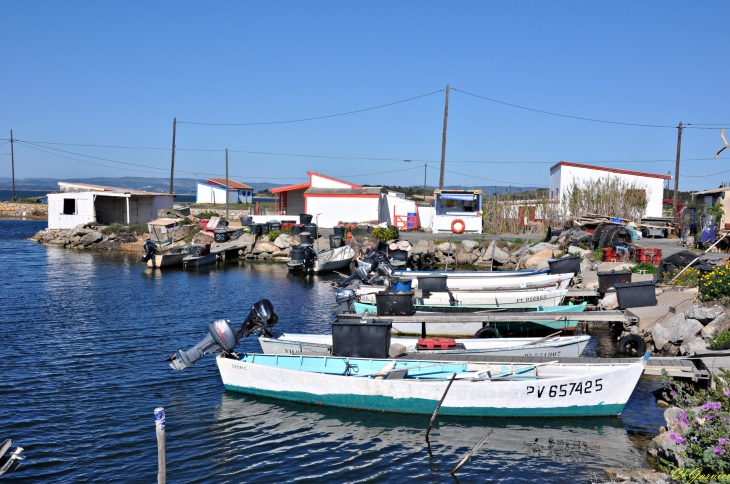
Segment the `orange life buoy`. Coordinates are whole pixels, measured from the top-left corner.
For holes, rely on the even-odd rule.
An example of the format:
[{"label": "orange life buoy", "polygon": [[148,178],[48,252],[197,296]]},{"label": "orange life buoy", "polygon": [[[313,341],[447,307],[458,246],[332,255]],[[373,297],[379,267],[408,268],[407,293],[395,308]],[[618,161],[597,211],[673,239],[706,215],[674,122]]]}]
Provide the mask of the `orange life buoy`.
[{"label": "orange life buoy", "polygon": [[[456,234],[460,234],[464,232],[465,230],[465,224],[463,220],[459,219],[456,219],[452,221],[451,226],[451,231]],[[460,224],[460,228],[458,229],[454,228],[456,227],[454,226],[458,224]]]}]

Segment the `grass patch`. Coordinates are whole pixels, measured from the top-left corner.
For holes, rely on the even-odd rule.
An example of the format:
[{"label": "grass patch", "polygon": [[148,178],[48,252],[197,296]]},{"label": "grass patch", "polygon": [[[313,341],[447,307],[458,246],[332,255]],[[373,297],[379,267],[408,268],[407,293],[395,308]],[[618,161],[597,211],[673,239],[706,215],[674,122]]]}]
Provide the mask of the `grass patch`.
[{"label": "grass patch", "polygon": [[642,271],[647,274],[654,274],[656,270],[656,266],[649,262],[641,262],[630,268],[632,273],[638,274],[642,272]]},{"label": "grass patch", "polygon": [[146,224],[122,224],[117,223],[104,227],[101,231],[102,234],[109,235],[113,233],[128,233],[136,235],[142,235],[148,233],[148,228]]},{"label": "grass patch", "polygon": [[714,349],[727,343],[730,342],[730,330],[726,330],[717,335],[718,336],[709,340],[710,347]]}]

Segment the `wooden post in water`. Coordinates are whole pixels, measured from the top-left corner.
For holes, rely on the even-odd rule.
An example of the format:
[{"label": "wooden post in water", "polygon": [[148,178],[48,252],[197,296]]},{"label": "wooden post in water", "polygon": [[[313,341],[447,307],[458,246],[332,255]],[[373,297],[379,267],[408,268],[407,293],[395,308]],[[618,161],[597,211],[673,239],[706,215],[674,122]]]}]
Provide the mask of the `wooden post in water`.
[{"label": "wooden post in water", "polygon": [[165,419],[165,412],[163,407],[159,407],[154,410],[158,455],[158,484],[166,484],[166,442]]},{"label": "wooden post in water", "polygon": [[433,424],[440,408],[453,382],[457,375],[458,374],[454,373],[447,386],[444,393],[435,410],[431,418],[426,434],[426,440],[429,444],[429,435]]}]

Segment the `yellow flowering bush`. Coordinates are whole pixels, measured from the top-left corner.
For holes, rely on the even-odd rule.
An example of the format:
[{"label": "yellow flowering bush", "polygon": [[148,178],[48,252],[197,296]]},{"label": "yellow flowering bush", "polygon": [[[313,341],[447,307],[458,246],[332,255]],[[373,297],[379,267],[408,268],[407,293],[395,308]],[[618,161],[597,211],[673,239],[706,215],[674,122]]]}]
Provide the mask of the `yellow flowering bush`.
[{"label": "yellow flowering bush", "polygon": [[[699,269],[695,267],[690,267],[681,274],[672,284],[672,285],[688,287],[697,287],[699,282]],[[675,278],[683,268],[678,268],[673,271],[667,271],[662,274],[662,282],[667,284]]]},{"label": "yellow flowering bush", "polygon": [[703,275],[700,281],[699,290],[700,299],[706,301],[722,299],[730,296],[730,270],[726,267],[717,267],[716,269]]}]

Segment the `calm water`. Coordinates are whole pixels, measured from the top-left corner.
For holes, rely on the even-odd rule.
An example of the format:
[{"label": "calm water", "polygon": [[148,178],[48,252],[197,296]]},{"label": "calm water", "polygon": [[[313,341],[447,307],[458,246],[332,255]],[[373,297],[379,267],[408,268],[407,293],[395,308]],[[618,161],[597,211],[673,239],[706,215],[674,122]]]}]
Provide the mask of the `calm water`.
[{"label": "calm water", "polygon": [[[643,379],[621,418],[567,419],[475,419],[439,418],[431,434],[430,453],[424,439],[428,416],[392,415],[295,404],[225,392],[211,356],[184,372],[173,372],[164,360],[173,349],[186,349],[204,336],[208,322],[223,316],[240,323],[251,303],[265,296],[273,301],[280,315],[279,329],[296,332],[326,332],[332,317],[332,294],[320,278],[311,283],[287,275],[284,265],[235,262],[211,271],[149,271],[129,255],[47,248],[24,239],[45,226],[44,222],[0,220],[0,262],[4,275],[0,283],[0,439],[10,437],[25,449],[27,459],[19,470],[6,476],[4,482],[155,482],[157,466],[153,408],[163,405],[167,413],[167,457],[169,482],[233,483],[244,482],[454,482],[448,472],[490,427],[495,430],[481,450],[458,474],[459,482],[589,482],[610,466],[647,467],[643,446],[664,421],[648,392],[660,385],[656,379]],[[608,355],[616,348],[605,332],[595,332],[590,354]],[[251,338],[243,341],[243,350],[256,350],[259,344]]]}]

